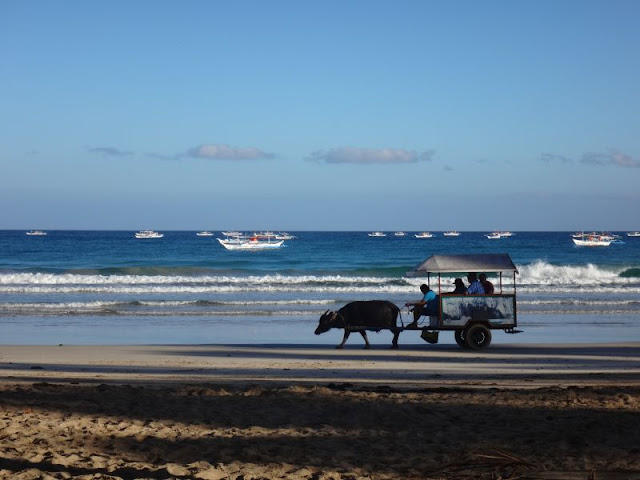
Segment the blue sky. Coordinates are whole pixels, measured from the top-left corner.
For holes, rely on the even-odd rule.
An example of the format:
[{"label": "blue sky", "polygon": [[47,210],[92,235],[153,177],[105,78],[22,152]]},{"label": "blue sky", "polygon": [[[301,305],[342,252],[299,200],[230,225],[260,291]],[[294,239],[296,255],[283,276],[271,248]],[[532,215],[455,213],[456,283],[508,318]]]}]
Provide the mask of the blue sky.
[{"label": "blue sky", "polygon": [[57,1],[0,1],[0,177],[0,228],[123,229],[440,230],[523,230],[640,230],[640,28],[640,2],[632,0],[440,1]]}]

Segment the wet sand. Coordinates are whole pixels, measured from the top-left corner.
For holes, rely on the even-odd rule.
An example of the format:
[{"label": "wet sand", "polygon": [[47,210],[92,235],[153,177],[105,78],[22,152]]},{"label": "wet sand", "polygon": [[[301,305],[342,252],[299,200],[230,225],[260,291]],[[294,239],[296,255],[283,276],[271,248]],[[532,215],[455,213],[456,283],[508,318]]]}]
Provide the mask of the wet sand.
[{"label": "wet sand", "polygon": [[345,479],[448,479],[479,478],[640,479],[640,343],[601,345],[496,345],[481,353],[446,345],[413,346],[394,351],[377,345],[371,350],[296,345],[66,346],[0,346],[0,478],[22,479],[61,478]]}]

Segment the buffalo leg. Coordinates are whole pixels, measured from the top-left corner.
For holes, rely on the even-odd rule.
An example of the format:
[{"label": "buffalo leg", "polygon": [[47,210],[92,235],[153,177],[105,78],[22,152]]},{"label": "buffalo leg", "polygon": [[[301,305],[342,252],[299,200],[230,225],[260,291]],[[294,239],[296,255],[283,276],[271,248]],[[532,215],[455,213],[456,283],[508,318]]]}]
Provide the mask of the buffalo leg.
[{"label": "buffalo leg", "polygon": [[391,331],[395,334],[394,335],[392,342],[392,349],[398,349],[398,340],[400,332],[400,330],[397,330],[395,329]]},{"label": "buffalo leg", "polygon": [[365,330],[361,330],[360,332],[365,341],[365,349],[369,349],[371,348],[370,344],[368,340],[367,334]]},{"label": "buffalo leg", "polygon": [[335,348],[339,349],[343,348],[348,338],[349,338],[350,332],[349,330],[345,329],[343,339],[341,343]]}]

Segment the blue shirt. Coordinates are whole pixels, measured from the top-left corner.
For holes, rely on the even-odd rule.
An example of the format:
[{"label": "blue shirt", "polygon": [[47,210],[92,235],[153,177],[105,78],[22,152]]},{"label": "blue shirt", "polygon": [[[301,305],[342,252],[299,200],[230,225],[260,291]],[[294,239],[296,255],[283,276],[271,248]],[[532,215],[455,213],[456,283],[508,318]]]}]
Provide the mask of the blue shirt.
[{"label": "blue shirt", "polygon": [[435,291],[431,290],[424,295],[423,301],[425,302],[429,302],[430,300],[434,300],[436,297]]},{"label": "blue shirt", "polygon": [[469,286],[466,293],[469,294],[485,294],[484,288],[479,280],[476,280]]}]

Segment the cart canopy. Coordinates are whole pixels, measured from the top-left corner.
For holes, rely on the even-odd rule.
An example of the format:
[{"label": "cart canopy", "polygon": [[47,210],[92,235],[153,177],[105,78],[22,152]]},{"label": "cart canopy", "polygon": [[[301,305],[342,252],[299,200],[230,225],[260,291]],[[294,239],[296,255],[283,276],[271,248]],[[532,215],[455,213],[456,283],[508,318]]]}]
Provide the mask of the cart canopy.
[{"label": "cart canopy", "polygon": [[411,277],[422,276],[430,273],[487,272],[501,272],[518,273],[518,271],[508,254],[459,254],[455,255],[433,255],[406,273],[406,276]]}]

